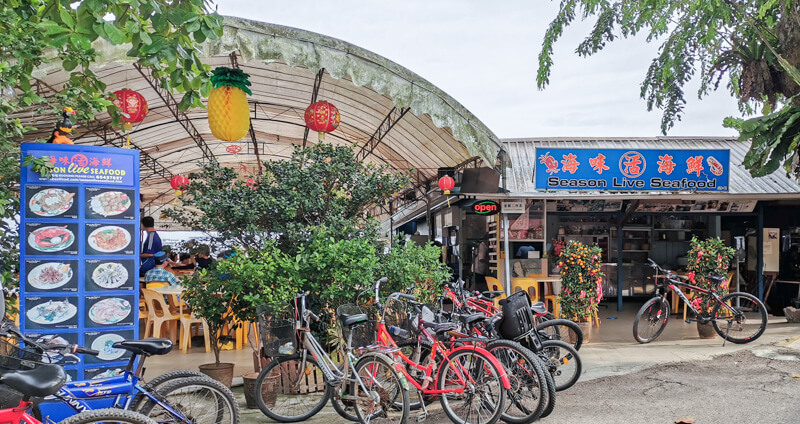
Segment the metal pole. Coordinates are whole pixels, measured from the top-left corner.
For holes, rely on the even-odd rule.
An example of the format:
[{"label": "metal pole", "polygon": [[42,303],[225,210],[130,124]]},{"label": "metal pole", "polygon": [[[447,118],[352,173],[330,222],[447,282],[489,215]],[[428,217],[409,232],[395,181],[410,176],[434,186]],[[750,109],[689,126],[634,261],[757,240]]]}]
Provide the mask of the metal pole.
[{"label": "metal pole", "polygon": [[[620,313],[623,309],[623,296],[622,292],[623,282],[623,264],[622,253],[623,247],[622,226],[618,224],[617,229],[617,309]],[[619,223],[621,224],[621,219],[618,219]],[[621,213],[617,216],[621,218]]]},{"label": "metal pole", "polygon": [[764,225],[763,214],[763,209],[761,204],[759,202],[757,216],[757,237],[756,241],[757,245],[757,262],[756,267],[758,298],[763,302],[764,291],[763,282],[764,261],[763,242]]},{"label": "metal pole", "polygon": [[509,227],[508,215],[504,213],[503,216],[503,223],[504,245],[504,285],[506,293],[506,296],[510,296],[512,294],[511,287],[511,281],[510,274],[511,270],[510,265],[510,258],[509,254],[510,250],[509,241],[508,227]]}]

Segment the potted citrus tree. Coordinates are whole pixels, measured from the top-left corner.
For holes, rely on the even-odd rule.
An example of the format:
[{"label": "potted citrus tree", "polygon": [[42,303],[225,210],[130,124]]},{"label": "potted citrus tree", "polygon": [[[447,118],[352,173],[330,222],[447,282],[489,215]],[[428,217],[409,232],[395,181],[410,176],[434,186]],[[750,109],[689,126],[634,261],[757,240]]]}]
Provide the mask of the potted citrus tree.
[{"label": "potted citrus tree", "polygon": [[584,331],[584,344],[587,340],[589,327],[591,329],[591,321],[597,310],[597,306],[602,297],[602,280],[603,274],[600,270],[601,265],[602,249],[595,245],[587,246],[580,242],[571,240],[560,249],[558,263],[558,267],[561,277],[560,307],[562,316],[578,323]]},{"label": "potted citrus tree", "polygon": [[[726,245],[723,240],[717,237],[703,240],[693,236],[687,256],[688,261],[687,266],[689,277],[697,286],[714,292],[720,296],[724,296],[728,292],[727,279],[721,285],[708,278],[710,276],[725,277],[735,256],[735,249]],[[692,301],[694,307],[700,311],[702,315],[698,319],[697,324],[698,332],[701,338],[715,338],[716,334],[709,322],[704,319],[714,304],[712,295],[699,293]]]}]

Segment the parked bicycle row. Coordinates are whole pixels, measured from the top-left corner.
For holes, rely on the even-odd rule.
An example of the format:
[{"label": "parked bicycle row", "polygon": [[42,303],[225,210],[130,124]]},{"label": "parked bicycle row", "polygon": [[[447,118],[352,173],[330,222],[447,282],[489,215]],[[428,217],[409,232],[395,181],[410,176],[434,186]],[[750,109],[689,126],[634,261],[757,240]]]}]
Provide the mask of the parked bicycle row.
[{"label": "parked bicycle row", "polygon": [[457,423],[492,424],[500,420],[511,423],[529,423],[551,414],[556,404],[556,393],[572,386],[580,377],[582,366],[578,353],[583,337],[579,326],[572,321],[554,318],[540,302],[532,305],[526,292],[520,292],[494,303],[501,292],[468,293],[458,282],[448,284],[437,305],[422,304],[410,293],[397,292],[381,298],[380,286],[387,281],[385,277],[359,296],[360,303],[343,305],[336,310],[342,344],[342,361],[333,360],[309,327],[320,318],[307,307],[307,292],[295,297],[289,318],[281,318],[278,310],[264,310],[260,322],[264,353],[272,359],[262,370],[255,385],[256,403],[265,415],[278,422],[299,422],[314,416],[330,401],[335,411],[345,419],[365,423],[400,423],[425,420],[429,415],[428,405],[437,399],[448,418]]},{"label": "parked bicycle row", "polygon": [[[78,362],[79,358],[76,354],[99,356],[99,351],[63,342],[62,338],[52,335],[36,339],[27,338],[9,321],[4,320],[0,324],[0,381],[5,389],[0,412],[0,422],[39,424],[44,423],[79,424],[102,423],[145,424],[165,423],[198,424],[239,424],[240,412],[235,396],[228,387],[194,370],[177,370],[156,377],[146,382],[143,377],[145,357],[168,354],[173,346],[169,339],[128,340],[115,342],[112,347],[132,352],[128,365],[119,376],[94,380],[70,381],[60,363]],[[0,286],[0,317],[5,317],[4,294]]]}]

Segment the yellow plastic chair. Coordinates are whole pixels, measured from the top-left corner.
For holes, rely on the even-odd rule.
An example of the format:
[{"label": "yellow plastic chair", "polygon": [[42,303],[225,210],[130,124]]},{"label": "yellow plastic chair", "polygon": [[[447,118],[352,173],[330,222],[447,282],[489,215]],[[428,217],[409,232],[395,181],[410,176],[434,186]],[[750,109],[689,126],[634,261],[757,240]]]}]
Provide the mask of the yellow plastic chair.
[{"label": "yellow plastic chair", "polygon": [[187,353],[190,346],[192,325],[197,325],[202,328],[205,345],[205,353],[211,352],[210,333],[208,323],[204,319],[197,317],[190,311],[186,312],[188,308],[184,303],[184,312],[180,317],[180,322],[181,326],[179,346],[183,353]]},{"label": "yellow plastic chair", "polygon": [[518,277],[512,279],[512,286],[515,293],[519,291],[527,291],[532,302],[536,302],[540,300],[538,295],[539,287],[539,281],[534,278],[524,277]]},{"label": "yellow plastic chair", "polygon": [[165,323],[169,323],[171,328],[167,331],[171,334],[177,333],[177,326],[180,319],[180,316],[173,313],[170,309],[162,294],[150,289],[142,289],[142,291],[148,311],[148,319],[146,324],[144,337],[146,338],[150,336],[158,338],[161,337],[162,328]]},{"label": "yellow plastic chair", "polygon": [[496,307],[499,307],[499,300],[506,298],[505,290],[502,284],[498,279],[494,277],[487,276],[485,277],[487,285],[490,291],[503,291],[503,294],[493,299]]},{"label": "yellow plastic chair", "polygon": [[165,281],[155,281],[155,280],[146,283],[146,288],[151,290],[153,289],[165,287],[171,285],[167,282]]}]

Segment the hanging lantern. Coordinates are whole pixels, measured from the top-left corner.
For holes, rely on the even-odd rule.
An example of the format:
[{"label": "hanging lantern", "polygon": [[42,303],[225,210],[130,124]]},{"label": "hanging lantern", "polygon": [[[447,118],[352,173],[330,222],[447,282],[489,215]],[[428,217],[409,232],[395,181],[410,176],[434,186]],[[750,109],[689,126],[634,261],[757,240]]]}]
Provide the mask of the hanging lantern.
[{"label": "hanging lantern", "polygon": [[240,151],[241,153],[242,147],[239,145],[233,144],[226,147],[226,151],[229,153],[234,154],[238,154]]},{"label": "hanging lantern", "polygon": [[231,69],[222,67],[215,68],[211,80],[214,88],[209,96],[207,109],[209,126],[213,135],[217,138],[224,141],[237,141],[241,139],[248,133],[250,125],[250,111],[246,96],[252,94],[249,88],[251,84],[248,79],[249,75],[238,69]]},{"label": "hanging lantern", "polygon": [[189,184],[189,180],[187,177],[179,175],[174,175],[170,181],[170,185],[175,191],[176,196],[182,196],[182,190]]},{"label": "hanging lantern", "polygon": [[320,101],[310,105],[306,110],[304,116],[305,122],[309,129],[318,132],[318,140],[323,141],[326,133],[330,133],[336,129],[340,122],[340,115],[338,109],[332,104],[325,101]]},{"label": "hanging lantern", "polygon": [[[139,93],[133,90],[127,89],[124,89],[113,92],[115,97],[112,101],[119,111],[122,113],[121,120],[123,124],[123,132],[127,133],[130,132],[134,124],[142,122],[149,111],[148,105],[146,99]],[[128,133],[126,140],[126,147],[130,148],[130,137]]]},{"label": "hanging lantern", "polygon": [[449,176],[444,176],[439,179],[438,184],[439,188],[442,190],[445,195],[449,195],[451,190],[455,187],[455,182],[453,178]]},{"label": "hanging lantern", "polygon": [[246,185],[252,189],[255,190],[257,189],[258,185],[257,181],[253,178],[251,177],[246,180]]}]

